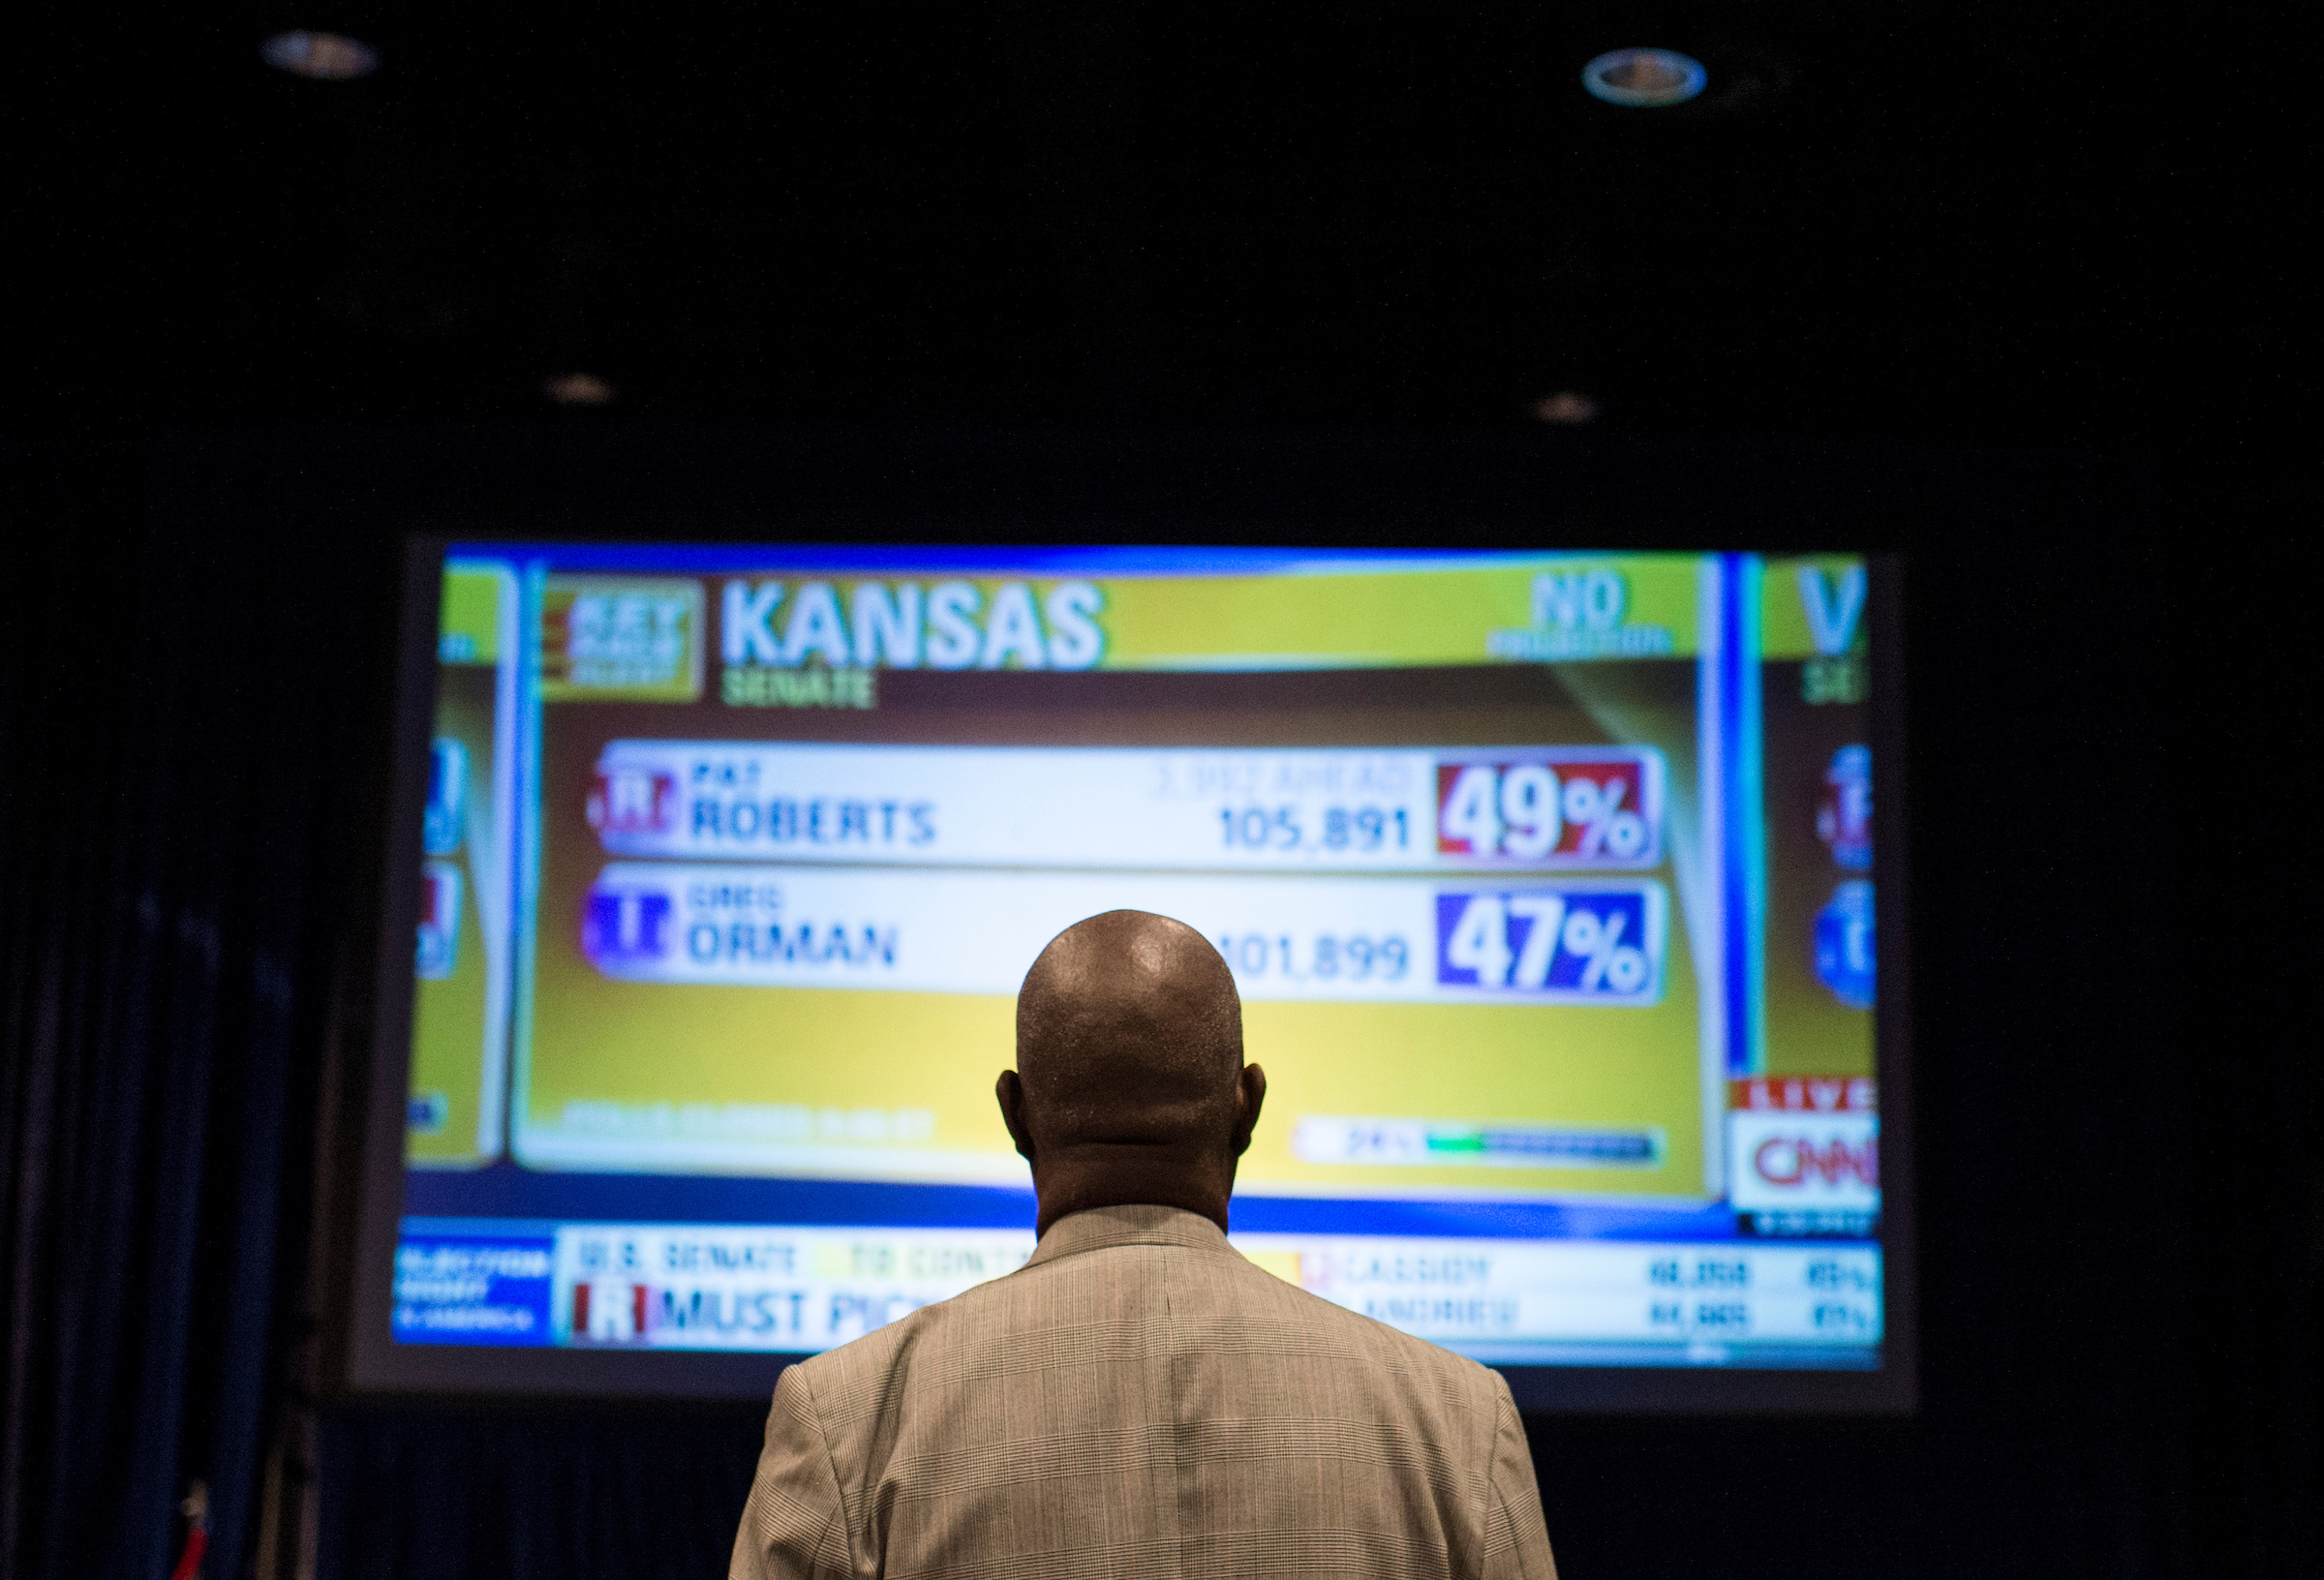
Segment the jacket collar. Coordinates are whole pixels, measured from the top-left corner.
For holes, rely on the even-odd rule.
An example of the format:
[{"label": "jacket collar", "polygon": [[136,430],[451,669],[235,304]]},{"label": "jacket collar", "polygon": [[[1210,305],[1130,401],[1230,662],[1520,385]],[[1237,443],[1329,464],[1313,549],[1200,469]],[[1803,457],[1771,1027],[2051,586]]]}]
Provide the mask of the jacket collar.
[{"label": "jacket collar", "polygon": [[1075,1213],[1053,1223],[1024,1265],[1030,1267],[1085,1252],[1130,1244],[1170,1245],[1220,1255],[1235,1255],[1223,1232],[1210,1219],[1178,1208],[1152,1204],[1127,1204],[1094,1208]]}]

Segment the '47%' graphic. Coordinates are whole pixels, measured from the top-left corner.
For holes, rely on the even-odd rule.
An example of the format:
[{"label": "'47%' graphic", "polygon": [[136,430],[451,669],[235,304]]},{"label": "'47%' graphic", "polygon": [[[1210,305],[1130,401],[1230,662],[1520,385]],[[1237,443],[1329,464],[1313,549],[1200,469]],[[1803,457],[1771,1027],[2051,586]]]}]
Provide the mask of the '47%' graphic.
[{"label": "'47%' graphic", "polygon": [[1571,1002],[1644,1003],[1659,997],[1665,923],[1663,890],[1653,884],[1588,889],[1548,886],[1437,896],[1438,981],[1444,986],[1501,990],[1514,995]]},{"label": "'47%' graphic", "polygon": [[605,867],[583,901],[580,953],[600,974],[623,981],[1014,995],[1026,965],[1058,931],[1085,917],[1123,906],[1177,917],[1219,946],[1245,999],[1418,1001],[1511,996],[1534,1002],[1636,1007],[1660,1001],[1667,898],[1654,879],[1546,879],[1486,887],[1423,877],[1006,872],[620,863]]}]

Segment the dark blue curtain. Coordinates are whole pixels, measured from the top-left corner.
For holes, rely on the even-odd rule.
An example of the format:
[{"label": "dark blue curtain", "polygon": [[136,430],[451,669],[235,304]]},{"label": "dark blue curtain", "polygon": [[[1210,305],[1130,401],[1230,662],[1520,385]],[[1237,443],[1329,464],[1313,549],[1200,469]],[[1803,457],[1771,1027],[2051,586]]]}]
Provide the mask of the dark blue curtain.
[{"label": "dark blue curtain", "polygon": [[32,1577],[167,1574],[181,1534],[175,1504],[195,1477],[213,1492],[211,1576],[248,1573],[260,1482],[285,1345],[294,1339],[318,1077],[350,839],[343,765],[378,686],[365,611],[381,603],[376,565],[245,517],[224,530],[184,531],[145,511],[142,445],[82,439],[21,443],[9,458],[11,590],[0,771],[0,1254],[9,1294],[0,1318],[7,1365],[0,1456],[0,1573]]},{"label": "dark blue curtain", "polygon": [[322,1450],[328,1477],[321,1542],[324,1574],[335,1580],[498,1580],[510,1575],[564,1580],[719,1580],[724,1573],[758,1449],[763,1413],[757,1410],[630,1410],[619,1412],[535,1413],[447,1410],[334,1413],[326,1422]]},{"label": "dark blue curtain", "polygon": [[[30,1577],[166,1574],[187,1479],[215,1491],[213,1580],[251,1573],[265,1467],[303,1456],[295,1412],[335,1246],[315,1195],[348,1166],[323,1070],[364,1022],[396,533],[413,527],[672,535],[1155,536],[1197,519],[1273,538],[1576,540],[1634,533],[1691,543],[1885,543],[1909,548],[1925,1409],[1908,1422],[1537,1421],[1534,1447],[1567,1580],[1657,1575],[2285,1576],[2314,1572],[2324,1175],[2311,1000],[2315,675],[2305,579],[2272,524],[2313,517],[2314,498],[2130,463],[1649,441],[1118,441],[1070,438],[811,436],[588,428],[526,432],[195,434],[160,446],[44,441],[8,458],[12,586],[0,722],[0,1572]],[[719,1574],[756,1444],[757,1410],[418,1408],[326,1401],[320,1438],[324,1578]]]}]

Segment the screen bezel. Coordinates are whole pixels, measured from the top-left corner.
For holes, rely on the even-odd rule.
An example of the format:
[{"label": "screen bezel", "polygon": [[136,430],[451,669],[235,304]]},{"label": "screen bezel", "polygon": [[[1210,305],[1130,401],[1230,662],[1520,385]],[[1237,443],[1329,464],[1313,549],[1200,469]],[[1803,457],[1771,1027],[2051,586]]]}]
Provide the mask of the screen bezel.
[{"label": "screen bezel", "polygon": [[[418,919],[428,736],[436,690],[436,634],[443,560],[452,544],[481,538],[511,541],[506,532],[409,536],[403,560],[386,816],[371,914],[379,923],[369,1046],[348,1048],[362,1093],[359,1181],[335,1306],[335,1393],[347,1397],[567,1401],[590,1399],[697,1401],[765,1399],[793,1354],[665,1351],[611,1352],[557,1348],[399,1345],[389,1336],[393,1265],[402,1207],[410,1035],[414,993],[410,942]],[[1918,1317],[1911,1036],[1908,775],[1894,766],[1883,773],[1875,801],[1875,882],[1881,897],[1881,979],[1875,1024],[1882,1175],[1881,1232],[1885,1314],[1881,1368],[1845,1371],[1780,1368],[1500,1366],[1524,1412],[1670,1415],[1904,1415],[1918,1408]],[[1871,732],[1876,763],[1905,764],[1905,565],[1896,554],[1867,554]],[[655,542],[657,533],[627,538],[591,532],[586,540]]]}]

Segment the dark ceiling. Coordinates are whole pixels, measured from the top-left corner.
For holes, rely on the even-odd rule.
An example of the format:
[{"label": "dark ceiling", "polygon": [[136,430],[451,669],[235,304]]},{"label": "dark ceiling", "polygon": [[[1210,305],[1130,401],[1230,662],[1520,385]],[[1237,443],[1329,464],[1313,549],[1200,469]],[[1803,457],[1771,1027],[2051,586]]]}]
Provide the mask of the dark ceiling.
[{"label": "dark ceiling", "polygon": [[[617,411],[807,420],[1461,425],[1520,424],[1554,390],[1589,395],[1609,426],[2128,442],[2279,405],[2276,300],[2287,279],[2219,185],[2249,161],[2218,160],[2182,81],[2190,46],[2153,16],[1960,0],[1580,0],[1561,6],[979,1],[957,6],[439,7],[321,1],[157,20],[134,41],[153,85],[69,100],[104,74],[106,38],[82,37],[42,82],[51,108],[26,218],[57,243],[50,310],[28,341],[19,404],[70,387],[168,416],[497,416],[548,411],[543,380],[582,370],[611,381]],[[1620,110],[1584,95],[1577,72],[1600,49],[1642,43],[1689,49],[1710,67],[1706,95],[1675,109]],[[260,63],[260,41],[289,25],[338,28],[378,46],[381,69],[357,82],[302,81]],[[84,125],[114,106],[142,130],[95,181],[65,174],[95,156]]]}]

